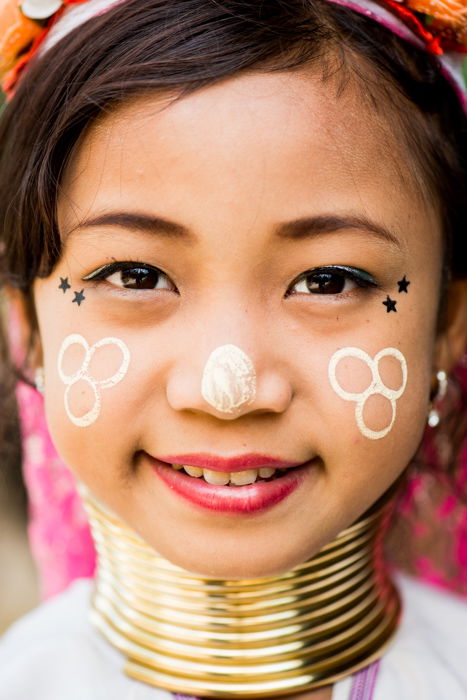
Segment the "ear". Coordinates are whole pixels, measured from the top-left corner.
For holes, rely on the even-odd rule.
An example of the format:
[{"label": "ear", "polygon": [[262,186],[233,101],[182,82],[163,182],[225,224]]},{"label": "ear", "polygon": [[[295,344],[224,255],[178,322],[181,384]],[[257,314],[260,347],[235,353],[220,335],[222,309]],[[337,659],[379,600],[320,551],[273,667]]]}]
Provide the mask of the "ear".
[{"label": "ear", "polygon": [[462,356],[467,350],[467,280],[459,280],[451,283],[449,288],[445,322],[436,342],[436,368],[445,370],[448,374],[460,360]]},{"label": "ear", "polygon": [[4,290],[7,302],[8,322],[11,331],[10,351],[16,364],[29,369],[33,372],[38,367],[42,365],[42,348],[40,340],[34,306],[32,298],[16,288],[6,286]]}]

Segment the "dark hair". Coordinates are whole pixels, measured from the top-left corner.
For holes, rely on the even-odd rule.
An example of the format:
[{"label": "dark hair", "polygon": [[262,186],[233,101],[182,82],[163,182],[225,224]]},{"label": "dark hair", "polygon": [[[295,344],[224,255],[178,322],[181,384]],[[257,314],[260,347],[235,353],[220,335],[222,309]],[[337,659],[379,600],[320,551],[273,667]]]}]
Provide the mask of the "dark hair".
[{"label": "dark hair", "polygon": [[50,274],[60,255],[60,238],[56,220],[56,202],[62,176],[78,140],[92,120],[134,94],[171,93],[176,98],[245,71],[291,70],[311,63],[322,71],[323,80],[332,81],[337,95],[352,80],[372,110],[388,110],[396,137],[406,147],[407,159],[403,166],[417,177],[427,198],[440,211],[445,241],[445,277],[467,277],[467,250],[463,227],[466,219],[465,118],[453,88],[441,75],[435,57],[404,42],[377,23],[350,10],[321,0],[162,0],[127,0],[104,14],[90,20],[34,61],[28,68],[0,123],[0,214],[2,225],[0,248],[0,281],[23,290],[30,303],[33,278]]}]

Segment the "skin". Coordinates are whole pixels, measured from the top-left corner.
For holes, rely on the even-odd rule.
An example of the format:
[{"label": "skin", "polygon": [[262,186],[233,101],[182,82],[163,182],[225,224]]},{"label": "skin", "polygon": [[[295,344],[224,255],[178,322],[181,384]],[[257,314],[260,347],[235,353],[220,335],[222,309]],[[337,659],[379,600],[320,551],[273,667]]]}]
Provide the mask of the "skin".
[{"label": "skin", "polygon": [[[82,138],[66,174],[59,203],[59,222],[64,242],[63,257],[50,277],[35,282],[34,291],[46,378],[45,403],[49,427],[58,450],[71,469],[103,501],[164,556],[186,569],[217,577],[245,578],[280,573],[309,558],[366,510],[401,474],[416,450],[424,430],[433,373],[441,361],[448,370],[464,347],[457,319],[466,294],[453,308],[450,328],[440,337],[435,334],[440,280],[441,239],[437,214],[398,174],[399,146],[383,119],[369,112],[352,86],[337,99],[333,89],[305,70],[289,73],[243,75],[198,92],[170,106],[159,97],[134,100],[96,122]],[[220,514],[196,508],[173,494],[154,475],[143,452],[159,457],[171,453],[208,452],[224,456],[255,451],[302,463],[317,455],[321,459],[296,492],[279,504],[257,515]],[[357,428],[354,404],[337,397],[328,380],[328,363],[336,349],[359,346],[372,357],[385,346],[399,349],[407,360],[407,390],[397,402],[397,417],[392,431],[382,440],[368,440]],[[110,336],[122,339],[132,353],[128,373],[119,384],[102,392],[102,413],[93,425],[82,429],[70,423],[63,406],[64,386],[57,373],[57,355],[63,339],[78,332],[91,344]],[[257,399],[235,415],[221,414],[201,398],[201,376],[208,356],[218,345],[236,344],[254,361],[257,377]],[[316,215],[363,216],[385,227],[394,238],[393,242],[357,227],[292,240],[276,235],[278,224]],[[342,294],[310,294],[295,282],[304,271],[324,265],[350,265],[370,273],[380,286],[366,289],[349,282]],[[82,278],[112,261],[136,261],[160,268],[165,274],[157,290],[124,290],[118,275],[97,284]],[[84,220],[112,212],[134,212],[166,218],[191,230],[188,237],[151,233],[114,225],[81,227]],[[350,391],[366,387],[368,369],[356,359],[339,368],[339,381]],[[92,364],[95,378],[109,376],[122,357],[103,347]],[[377,430],[389,424],[390,408],[386,399],[374,396],[367,421]],[[392,388],[400,385],[400,367],[389,360],[381,364],[382,379]],[[86,387],[77,387],[71,399],[74,412],[83,413],[90,407]],[[388,294],[397,301],[397,312],[388,313],[382,303]],[[405,275],[410,282],[409,294],[398,294],[397,282]],[[57,288],[61,277],[68,277],[73,288],[65,294]],[[72,292],[84,289],[85,302],[72,304]],[[68,357],[69,367],[79,367],[79,353]],[[313,698],[330,697],[328,688],[314,693]]]}]

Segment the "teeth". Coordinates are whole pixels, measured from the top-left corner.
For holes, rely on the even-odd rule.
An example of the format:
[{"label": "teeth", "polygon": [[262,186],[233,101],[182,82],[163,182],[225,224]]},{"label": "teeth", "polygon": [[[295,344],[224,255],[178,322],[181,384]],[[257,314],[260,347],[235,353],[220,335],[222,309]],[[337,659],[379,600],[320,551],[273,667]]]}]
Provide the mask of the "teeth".
[{"label": "teeth", "polygon": [[208,483],[214,485],[227,485],[229,482],[231,477],[230,473],[222,472],[217,472],[212,470],[204,469],[203,474],[204,480]]},{"label": "teeth", "polygon": [[[221,472],[188,465],[176,464],[171,464],[172,468],[178,471],[183,469],[188,475],[197,478],[203,477],[206,482],[213,485],[224,486],[230,484],[236,486],[242,486],[252,484],[259,478],[267,479],[275,475],[276,469],[267,467],[258,469],[252,469],[229,473],[230,472]],[[282,468],[278,471],[287,471]]]},{"label": "teeth", "polygon": [[203,469],[198,467],[195,467],[187,465],[183,465],[184,470],[191,476],[194,477],[198,478],[203,476]]},{"label": "teeth", "polygon": [[255,482],[258,475],[258,470],[254,469],[253,470],[249,470],[234,472],[230,474],[230,482],[235,485],[239,486],[251,484]]}]

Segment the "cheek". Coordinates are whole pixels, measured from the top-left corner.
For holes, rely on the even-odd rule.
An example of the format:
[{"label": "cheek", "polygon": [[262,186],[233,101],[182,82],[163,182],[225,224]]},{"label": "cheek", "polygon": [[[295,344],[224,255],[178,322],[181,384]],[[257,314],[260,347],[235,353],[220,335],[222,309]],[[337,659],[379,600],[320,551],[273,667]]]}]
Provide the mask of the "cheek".
[{"label": "cheek", "polygon": [[392,346],[384,347],[372,352],[353,346],[340,349],[331,355],[327,369],[327,381],[323,386],[323,403],[326,407],[326,416],[332,433],[339,438],[327,443],[328,457],[330,462],[341,465],[341,469],[354,468],[358,463],[367,465],[368,473],[379,466],[401,472],[413,456],[420,442],[426,422],[430,376],[429,362],[417,357],[413,349],[405,353]]},{"label": "cheek", "polygon": [[[407,385],[407,364],[404,355],[396,348],[391,347],[383,348],[373,357],[361,348],[355,347],[346,347],[335,352],[331,358],[328,369],[329,382],[334,392],[343,400],[354,404],[356,424],[362,435],[372,440],[382,439],[387,436],[395,424],[397,409],[397,402],[404,393]],[[384,360],[387,366],[383,374],[382,365]],[[386,381],[382,378],[385,373]]]},{"label": "cheek", "polygon": [[[83,458],[93,461],[93,453],[105,451],[106,447],[103,437],[104,432],[111,447],[110,436],[115,436],[118,429],[119,406],[124,404],[124,397],[128,392],[128,375],[131,359],[129,348],[123,340],[111,336],[98,339],[91,344],[82,334],[70,334],[63,339],[57,351],[46,352],[46,410],[49,427],[55,443],[66,462],[72,467],[81,462]],[[118,444],[118,438],[112,442]]]},{"label": "cheek", "polygon": [[371,439],[382,439],[393,429],[396,415],[397,403],[380,394],[375,393],[369,396],[366,401],[356,405],[357,413],[359,420],[357,426],[364,437]]}]

